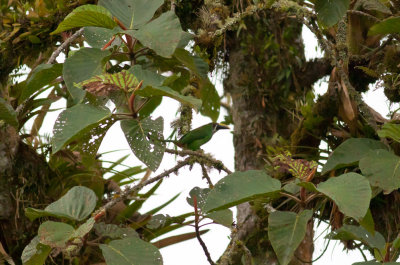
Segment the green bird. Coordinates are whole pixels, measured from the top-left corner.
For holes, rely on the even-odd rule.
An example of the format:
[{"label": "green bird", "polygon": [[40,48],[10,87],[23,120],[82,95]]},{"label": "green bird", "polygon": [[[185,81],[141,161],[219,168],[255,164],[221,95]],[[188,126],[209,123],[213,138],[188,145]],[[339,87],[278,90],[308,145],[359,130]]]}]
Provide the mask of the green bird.
[{"label": "green bird", "polygon": [[208,124],[207,124],[197,128],[190,131],[184,135],[177,141],[176,140],[176,145],[183,148],[189,149],[194,151],[198,150],[201,146],[209,141],[212,137],[215,132],[221,129],[229,129],[229,127],[225,125],[217,123],[210,123]]}]

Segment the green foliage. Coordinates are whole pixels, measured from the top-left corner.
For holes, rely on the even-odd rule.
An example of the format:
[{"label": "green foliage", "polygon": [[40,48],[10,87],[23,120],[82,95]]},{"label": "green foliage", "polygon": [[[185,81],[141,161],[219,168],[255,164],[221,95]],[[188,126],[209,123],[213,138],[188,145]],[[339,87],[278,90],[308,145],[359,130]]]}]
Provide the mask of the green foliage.
[{"label": "green foliage", "polygon": [[207,197],[203,210],[207,212],[215,211],[228,208],[244,202],[254,200],[254,199],[267,196],[281,189],[281,183],[277,179],[273,179],[263,171],[251,170],[243,172],[236,172],[227,176],[219,181],[211,191]]},{"label": "green foliage", "polygon": [[65,248],[67,241],[73,238],[73,236],[75,233],[75,229],[71,225],[64,223],[51,221],[47,221],[42,223],[38,230],[38,234],[41,244],[47,245],[53,248]]},{"label": "green foliage", "polygon": [[129,237],[119,240],[114,240],[107,244],[101,244],[100,248],[106,261],[107,265],[129,265],[133,264],[144,265],[161,265],[163,264],[161,255],[159,251],[156,247],[149,243],[144,241],[137,237]]},{"label": "green foliage", "polygon": [[385,123],[382,127],[377,133],[378,133],[379,137],[383,138],[387,138],[392,139],[397,142],[400,142],[400,124],[389,123]]},{"label": "green foliage", "polygon": [[315,9],[317,13],[318,17],[318,18],[325,26],[330,27],[338,23],[339,20],[345,15],[351,1],[347,0],[337,0],[333,1],[329,0],[316,0],[315,3]]},{"label": "green foliage", "polygon": [[391,17],[380,22],[371,27],[368,33],[370,35],[384,34],[388,34],[399,33],[400,32],[399,28],[400,24],[400,17]]},{"label": "green foliage", "polygon": [[350,138],[337,147],[331,155],[326,163],[323,168],[322,174],[332,170],[350,166],[356,164],[362,158],[371,150],[380,149],[387,149],[387,147],[382,143],[378,141],[370,139],[364,138]]},{"label": "green foliage", "polygon": [[52,141],[53,145],[52,153],[56,153],[72,141],[83,136],[87,132],[99,125],[101,122],[110,117],[111,114],[108,108],[103,107],[99,107],[87,104],[78,104],[64,111],[59,115],[54,126],[53,131],[53,137]]},{"label": "green foliage", "polygon": [[130,147],[133,153],[144,163],[152,170],[155,171],[159,166],[162,160],[164,154],[165,146],[163,135],[163,119],[164,118],[160,117],[153,121],[149,116],[140,121],[134,120],[123,120],[121,123],[121,127],[124,133]]},{"label": "green foliage", "polygon": [[18,127],[19,122],[18,121],[16,112],[14,110],[10,104],[2,98],[0,98],[0,122],[1,120],[15,127]]},{"label": "green foliage", "polygon": [[331,198],[337,205],[340,211],[346,215],[352,217],[357,220],[360,220],[364,217],[368,210],[371,198],[371,189],[368,180],[364,176],[354,173],[347,173],[336,177],[330,178],[325,182],[321,183],[317,186],[317,190]]},{"label": "green foliage", "polygon": [[66,31],[78,27],[93,26],[98,27],[102,27],[112,29],[118,24],[113,20],[110,12],[105,8],[101,6],[95,5],[84,5],[78,7],[71,12],[59,25],[56,30],[50,34],[57,34],[61,32]]},{"label": "green foliage", "polygon": [[21,260],[24,265],[40,265],[44,264],[47,258],[51,251],[51,247],[40,243],[40,240],[38,236],[35,236],[31,241],[25,248],[22,253]]},{"label": "green foliage", "polygon": [[268,236],[271,242],[272,246],[274,250],[277,255],[280,264],[285,265],[289,264],[289,263],[292,258],[295,251],[303,239],[306,233],[306,228],[308,222],[312,216],[313,212],[309,210],[305,210],[298,214],[291,212],[287,212],[277,211],[270,213],[268,220]]},{"label": "green foliage", "polygon": [[386,150],[374,150],[367,153],[360,161],[360,168],[362,172],[367,178],[372,186],[378,187],[383,189],[387,193],[389,193],[396,189],[400,188],[400,170],[399,168],[400,158],[392,153]]},{"label": "green foliage", "polygon": [[93,191],[85,187],[80,187],[78,186],[71,189],[63,196],[58,200],[47,206],[44,210],[40,210],[31,208],[26,208],[26,214],[31,221],[35,220],[36,218],[48,216],[52,216],[60,218],[67,218],[73,220],[81,221],[87,218],[87,217],[94,209],[96,205],[97,198]]}]

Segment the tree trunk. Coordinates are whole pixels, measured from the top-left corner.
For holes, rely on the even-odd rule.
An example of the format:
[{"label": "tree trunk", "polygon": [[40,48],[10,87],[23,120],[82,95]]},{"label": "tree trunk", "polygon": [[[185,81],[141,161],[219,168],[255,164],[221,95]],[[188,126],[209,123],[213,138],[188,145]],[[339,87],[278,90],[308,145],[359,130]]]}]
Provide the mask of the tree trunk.
[{"label": "tree trunk", "polygon": [[[279,14],[270,12],[257,18],[246,19],[246,30],[242,30],[239,38],[234,37],[228,38],[229,73],[224,81],[225,92],[229,93],[232,98],[232,113],[234,125],[235,170],[240,171],[255,169],[263,169],[266,163],[267,155],[267,148],[273,148],[279,145],[276,136],[280,136],[289,143],[292,134],[297,127],[299,122],[292,113],[295,109],[295,100],[304,96],[310,87],[300,87],[294,70],[302,67],[305,62],[301,36],[301,25],[294,20],[283,19]],[[255,264],[279,264],[268,239],[267,228],[268,213],[247,203],[239,206],[237,216],[238,233],[236,238],[244,243],[250,252]],[[291,264],[310,264],[301,262],[300,260],[310,262],[312,258],[313,248],[313,231],[312,222],[310,222],[306,237],[297,251]],[[242,264],[243,247],[230,255],[228,264]]]}]

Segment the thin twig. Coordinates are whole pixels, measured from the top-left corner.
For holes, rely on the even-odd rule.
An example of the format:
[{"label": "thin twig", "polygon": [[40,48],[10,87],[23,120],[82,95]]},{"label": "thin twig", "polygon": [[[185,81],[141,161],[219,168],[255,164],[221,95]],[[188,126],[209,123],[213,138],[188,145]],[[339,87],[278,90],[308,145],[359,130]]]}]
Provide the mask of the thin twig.
[{"label": "thin twig", "polygon": [[84,29],[85,28],[82,28],[76,32],[61,44],[53,53],[47,62],[47,64],[53,64],[60,53],[69,45],[83,33]]},{"label": "thin twig", "polygon": [[288,193],[282,192],[280,192],[280,194],[289,198],[290,198],[298,203],[302,203],[302,201],[300,199],[293,195]]},{"label": "thin twig", "polygon": [[206,245],[202,239],[201,239],[199,227],[199,217],[197,203],[197,197],[195,196],[193,196],[193,201],[195,213],[195,219],[194,226],[195,228],[196,236],[207,258],[208,262],[212,265],[216,265],[211,258],[211,257]]},{"label": "thin twig", "polygon": [[208,154],[203,153],[199,151],[186,150],[182,150],[166,149],[165,152],[172,154],[178,155],[183,157],[186,156],[196,156],[204,159],[214,164],[214,166],[216,169],[225,171],[228,174],[232,174],[232,171],[227,168],[220,160],[217,160],[213,158]]},{"label": "thin twig", "polygon": [[150,184],[158,181],[170,175],[171,174],[176,172],[181,168],[185,166],[190,164],[190,158],[185,159],[185,160],[178,162],[178,164],[172,168],[156,176],[138,184],[125,190],[117,197],[113,199],[107,203],[97,211],[96,210],[96,214],[103,212],[111,208],[117,203],[127,198],[132,195],[131,194],[136,192],[143,188],[144,187]]},{"label": "thin twig", "polygon": [[203,179],[204,177],[207,181],[210,188],[212,189],[214,186],[211,180],[211,179],[208,174],[207,171],[206,166],[205,168],[204,164],[201,164],[202,171],[203,175]]}]

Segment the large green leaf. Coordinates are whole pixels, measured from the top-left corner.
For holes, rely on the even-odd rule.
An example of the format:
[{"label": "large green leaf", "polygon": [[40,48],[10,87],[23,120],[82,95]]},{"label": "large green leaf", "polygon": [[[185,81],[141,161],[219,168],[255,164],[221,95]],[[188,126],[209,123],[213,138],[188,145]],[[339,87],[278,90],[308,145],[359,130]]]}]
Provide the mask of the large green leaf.
[{"label": "large green leaf", "polygon": [[371,198],[371,190],[370,185],[367,179],[363,176],[356,173],[347,173],[341,175],[337,177],[333,177],[322,183],[317,186],[317,190],[331,198],[337,205],[340,211],[346,215],[352,217],[357,220],[361,220],[367,212]]},{"label": "large green leaf", "polygon": [[147,70],[143,69],[140,65],[136,65],[129,70],[136,76],[138,80],[143,80],[142,89],[136,91],[136,94],[143,97],[166,96],[175,99],[180,102],[188,105],[196,109],[200,109],[202,104],[201,100],[198,99],[191,96],[185,96],[176,91],[169,87],[163,85],[166,78],[154,72]]},{"label": "large green leaf", "polygon": [[199,91],[201,100],[202,100],[202,105],[200,111],[204,116],[208,116],[209,117],[215,122],[216,122],[219,116],[220,108],[220,98],[213,84],[208,79],[204,81],[203,81]]},{"label": "large green leaf", "polygon": [[[97,27],[85,27],[84,30],[84,35],[85,39],[89,45],[93,48],[103,48],[105,44],[106,44],[111,40],[114,35],[122,31],[119,27],[115,27],[114,29],[110,29]],[[115,38],[115,39],[109,47],[110,48],[111,48],[115,45],[120,45],[121,43],[121,39],[119,38]]]},{"label": "large green leaf", "polygon": [[178,18],[173,11],[169,11],[164,13],[156,19],[141,27],[137,31],[131,30],[126,32],[131,35],[140,41],[144,45],[155,51],[158,55],[169,58],[171,57],[177,47],[179,43],[183,32]]},{"label": "large green leaf", "polygon": [[46,221],[40,225],[38,232],[39,239],[41,244],[47,245],[54,248],[64,248],[69,240],[73,238],[75,230],[71,225],[65,223],[59,222],[50,221]]},{"label": "large green leaf", "polygon": [[373,150],[366,154],[366,156],[360,160],[360,168],[362,172],[367,178],[370,182],[372,186],[376,186],[382,188],[385,192],[389,193],[394,190],[400,188],[400,157],[397,156],[386,150]]},{"label": "large green leaf", "polygon": [[192,72],[194,74],[203,79],[207,79],[208,72],[209,70],[209,66],[203,59],[196,55],[193,55],[188,51],[182,48],[177,48],[175,51],[173,56]]},{"label": "large green leaf", "polygon": [[118,25],[116,23],[112,18],[111,13],[105,8],[101,6],[88,4],[88,5],[79,6],[75,9],[68,15],[64,19],[58,26],[56,30],[51,33],[51,35],[60,33],[61,32],[69,30],[73,28],[90,26],[101,27],[111,29]]},{"label": "large green leaf", "polygon": [[17,117],[17,115],[15,111],[9,103],[2,98],[0,98],[0,121],[2,120],[7,123],[17,128],[19,124]]},{"label": "large green leaf", "polygon": [[391,17],[380,22],[371,27],[368,33],[368,35],[385,34],[387,34],[400,33],[400,17]]},{"label": "large green leaf", "polygon": [[261,197],[267,196],[269,194],[280,190],[281,184],[279,180],[272,178],[263,171],[259,170],[251,170],[243,172],[235,172],[221,179],[210,192],[206,200],[203,210],[206,212],[214,211],[228,208],[239,204],[248,201]]},{"label": "large green leaf", "polygon": [[102,73],[103,65],[103,61],[105,57],[109,55],[109,51],[103,51],[99,49],[93,48],[82,48],[77,51],[71,56],[66,59],[64,64],[63,71],[63,77],[74,104],[81,102],[84,97],[86,92],[83,90],[74,86],[74,83],[78,83],[89,79],[94,76]]},{"label": "large green leaf", "polygon": [[156,171],[160,164],[162,160],[164,154],[165,148],[165,144],[163,134],[163,119],[164,118],[160,117],[153,121],[149,116],[140,121],[136,120],[125,120],[121,121],[121,127],[124,133],[129,145],[131,149],[138,159],[148,166],[151,170]]},{"label": "large green leaf", "polygon": [[322,22],[325,26],[330,27],[334,25],[345,15],[351,1],[347,0],[316,0],[315,5],[315,11],[316,9],[318,19]]},{"label": "large green leaf", "polygon": [[348,240],[356,240],[360,241],[371,248],[373,248],[384,251],[386,243],[384,238],[379,232],[375,232],[375,235],[373,235],[362,227],[361,226],[349,225],[345,224],[339,229],[334,231],[327,236],[332,239],[343,240],[347,241]]},{"label": "large green leaf", "polygon": [[120,20],[125,27],[132,29],[144,24],[150,20],[153,16],[156,11],[164,2],[164,0],[99,0],[98,4],[105,7],[116,17]]},{"label": "large green leaf", "polygon": [[51,251],[51,247],[46,245],[41,244],[38,236],[35,236],[31,241],[24,249],[21,256],[21,260],[23,264],[24,265],[40,265],[44,264],[47,258]]},{"label": "large green leaf", "polygon": [[[211,219],[216,222],[229,228],[232,226],[233,220],[233,214],[231,210],[227,209],[222,209],[224,210],[215,211],[203,216]],[[194,205],[193,197],[196,196],[197,205],[199,209],[203,212],[203,208],[206,202],[207,197],[211,189],[207,188],[202,189],[198,187],[194,187],[189,193],[190,197],[187,197],[187,201],[191,206],[195,206]]]},{"label": "large green leaf", "polygon": [[52,141],[53,145],[53,149],[52,152],[55,153],[60,150],[73,140],[81,137],[87,132],[91,130],[97,126],[103,121],[108,118],[111,114],[110,110],[106,107],[94,106],[87,104],[78,104],[61,112],[57,119],[53,129],[53,137]]},{"label": "large green leaf", "polygon": [[359,160],[365,156],[370,150],[383,149],[387,149],[387,147],[382,143],[378,141],[366,138],[350,138],[337,147],[333,152],[324,166],[321,173],[324,174],[331,170],[342,168],[347,166],[356,164]]},{"label": "large green leaf", "polygon": [[397,142],[400,142],[400,124],[389,123],[385,123],[382,127],[377,133],[378,133],[379,137],[384,138],[388,138],[392,139]]},{"label": "large green leaf", "polygon": [[96,205],[97,198],[94,192],[86,187],[80,186],[76,186],[71,189],[63,196],[58,200],[54,202],[47,206],[44,210],[40,210],[31,208],[26,208],[25,212],[28,218],[32,221],[40,217],[49,216],[53,216],[61,218],[67,218],[73,220],[81,221],[83,220],[92,213]]},{"label": "large green leaf", "polygon": [[307,224],[312,216],[313,212],[309,210],[305,210],[297,215],[293,212],[289,212],[277,211],[270,213],[268,220],[268,235],[271,242],[273,248],[276,254],[281,265],[287,265],[290,261],[295,251],[303,239],[306,233]]},{"label": "large green leaf", "polygon": [[144,241],[137,237],[129,237],[124,239],[111,241],[109,244],[101,244],[99,249],[101,249],[107,265],[163,265],[162,257],[159,251],[156,247],[149,243]]},{"label": "large green leaf", "polygon": [[19,101],[21,102],[26,99],[37,91],[41,88],[47,85],[62,74],[63,64],[39,64],[33,71],[30,77],[28,78],[26,87],[22,92]]}]

